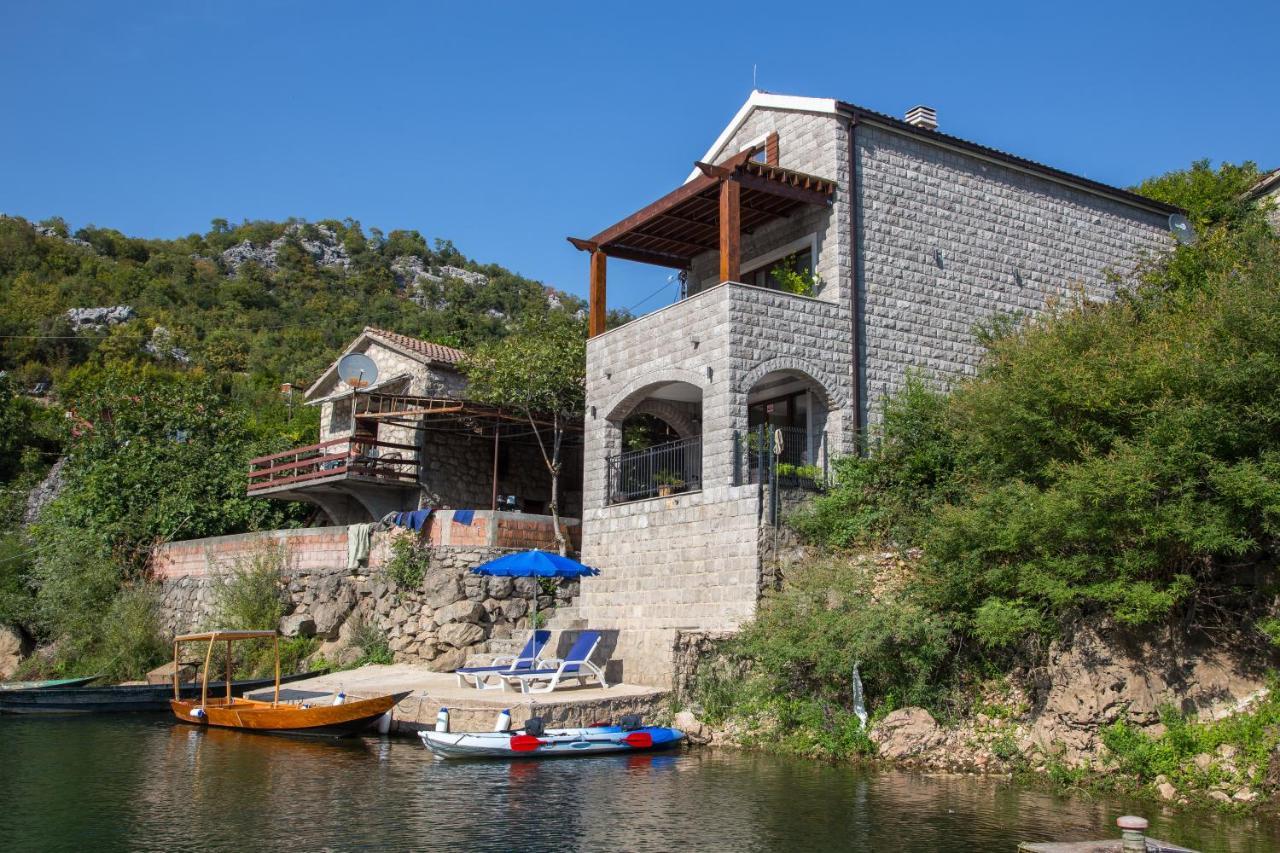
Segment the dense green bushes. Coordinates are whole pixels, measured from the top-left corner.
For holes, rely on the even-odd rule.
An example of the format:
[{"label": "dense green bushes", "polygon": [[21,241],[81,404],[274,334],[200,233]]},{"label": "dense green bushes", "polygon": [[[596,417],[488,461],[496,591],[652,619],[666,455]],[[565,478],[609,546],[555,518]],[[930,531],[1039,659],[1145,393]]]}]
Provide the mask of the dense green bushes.
[{"label": "dense green bushes", "polygon": [[[1061,305],[1034,322],[993,338],[979,376],[945,395],[931,391],[917,378],[888,409],[878,444],[867,457],[841,461],[837,486],[800,525],[808,534],[837,547],[890,539],[924,546],[920,588],[931,609],[960,616],[959,630],[991,646],[1007,646],[1080,612],[1101,612],[1131,626],[1163,619],[1177,608],[1203,622],[1229,596],[1259,581],[1255,570],[1274,555],[1280,528],[1280,254],[1276,239],[1248,220],[1233,230],[1218,229],[1148,271],[1140,286],[1112,304]],[[1194,282],[1169,281],[1169,269],[1185,270],[1198,267]]]},{"label": "dense green bushes", "polygon": [[1274,565],[1280,541],[1280,242],[1237,194],[1256,172],[1249,166],[1212,171],[1200,163],[1191,172],[1156,178],[1148,190],[1188,206],[1201,234],[1198,243],[1149,261],[1115,301],[1101,305],[1074,299],[1052,305],[1038,318],[997,318],[979,333],[988,350],[977,376],[944,393],[934,389],[936,377],[913,375],[898,398],[890,401],[866,455],[838,460],[836,485],[794,524],[811,540],[833,549],[921,546],[906,585],[874,598],[865,581],[840,562],[807,567],[788,578],[788,589],[769,599],[729,653],[775,696],[848,707],[848,671],[859,661],[874,711],[910,702],[946,711],[968,675],[1007,669],[1015,660],[1028,660],[1064,622],[1090,615],[1141,626],[1178,615],[1186,626],[1280,635],[1264,612],[1275,588]]}]

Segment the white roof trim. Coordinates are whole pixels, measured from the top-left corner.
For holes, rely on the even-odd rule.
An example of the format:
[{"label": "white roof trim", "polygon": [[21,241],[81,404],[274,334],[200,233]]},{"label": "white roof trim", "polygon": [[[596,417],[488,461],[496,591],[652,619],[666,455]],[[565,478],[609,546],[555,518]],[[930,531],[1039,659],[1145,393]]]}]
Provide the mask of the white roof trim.
[{"label": "white roof trim", "polygon": [[356,338],[304,393],[304,399],[309,399],[332,374],[336,373],[338,363],[342,357],[355,351],[360,344],[367,340],[385,348],[426,365],[432,364],[432,360],[426,355],[409,350],[387,339],[367,331],[363,331]]},{"label": "white roof trim", "polygon": [[[736,133],[753,110],[758,107],[764,108],[816,113],[833,115],[837,113],[837,101],[833,99],[774,94],[754,89],[746,102],[741,107],[702,158],[700,162],[714,163],[731,137]],[[685,184],[702,173],[695,167],[687,178]]]},{"label": "white roof trim", "polygon": [[[305,401],[304,405],[313,406],[335,401],[354,396],[354,389],[347,387],[327,396]],[[409,373],[400,373],[388,379],[359,389],[364,393],[370,393],[385,388],[390,385],[413,379]]]}]

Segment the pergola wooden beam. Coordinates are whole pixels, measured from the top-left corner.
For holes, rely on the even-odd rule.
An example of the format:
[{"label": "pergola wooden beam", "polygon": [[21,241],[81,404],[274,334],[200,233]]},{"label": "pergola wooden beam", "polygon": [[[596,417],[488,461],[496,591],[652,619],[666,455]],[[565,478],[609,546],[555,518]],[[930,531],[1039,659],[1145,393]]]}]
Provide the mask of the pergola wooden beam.
[{"label": "pergola wooden beam", "polygon": [[[737,281],[741,274],[741,235],[778,218],[785,219],[798,204],[830,205],[835,186],[834,181],[778,167],[778,141],[775,133],[763,145],[745,150],[719,164],[696,163],[700,173],[681,186],[589,239],[568,238],[577,249],[590,253],[589,337],[605,331],[606,257],[615,257],[687,271],[693,258],[707,251],[719,251],[720,281]],[[752,159],[762,147],[766,154],[765,163]]]}]

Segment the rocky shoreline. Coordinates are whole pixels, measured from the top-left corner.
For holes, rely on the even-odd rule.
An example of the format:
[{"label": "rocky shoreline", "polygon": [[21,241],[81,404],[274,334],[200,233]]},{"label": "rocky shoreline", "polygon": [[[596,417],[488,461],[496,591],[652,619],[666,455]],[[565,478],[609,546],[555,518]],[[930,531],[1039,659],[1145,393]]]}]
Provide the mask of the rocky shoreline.
[{"label": "rocky shoreline", "polygon": [[[941,722],[924,707],[896,708],[868,725],[860,759],[933,773],[1000,775],[1044,782],[1059,788],[1116,792],[1144,797],[1170,807],[1215,807],[1235,811],[1280,810],[1280,697],[1269,688],[1265,671],[1247,665],[1251,655],[1221,645],[1199,646],[1180,639],[1176,631],[1137,637],[1112,625],[1083,624],[1051,645],[1041,667],[1018,671],[975,688],[968,710],[958,719]],[[766,713],[749,718],[730,718],[712,725],[699,718],[699,704],[686,695],[686,707],[675,716],[675,724],[689,734],[691,743],[720,747],[788,751],[786,727]]]}]

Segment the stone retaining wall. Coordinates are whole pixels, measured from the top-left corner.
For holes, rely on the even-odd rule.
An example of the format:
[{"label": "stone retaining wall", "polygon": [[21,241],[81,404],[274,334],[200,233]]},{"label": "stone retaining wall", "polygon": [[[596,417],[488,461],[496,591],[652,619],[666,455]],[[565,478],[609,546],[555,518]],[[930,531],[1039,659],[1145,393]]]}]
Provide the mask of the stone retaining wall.
[{"label": "stone retaining wall", "polygon": [[228,582],[236,570],[257,565],[277,570],[286,613],[279,626],[286,636],[313,635],[324,640],[319,651],[343,664],[361,656],[360,645],[370,637],[385,639],[396,661],[422,663],[437,671],[450,671],[462,665],[470,655],[486,651],[489,641],[508,639],[530,629],[529,613],[536,592],[538,609],[552,619],[557,606],[571,603],[578,592],[578,581],[557,581],[554,590],[542,591],[533,579],[490,578],[470,574],[470,568],[514,550],[487,545],[425,545],[429,561],[422,584],[412,589],[400,587],[385,571],[394,538],[413,534],[397,530],[375,534],[368,565],[352,571],[347,569],[346,528],[312,528],[172,543],[156,550],[154,571],[161,586],[162,620],[165,630],[174,634],[224,626],[216,625],[219,585]]}]

